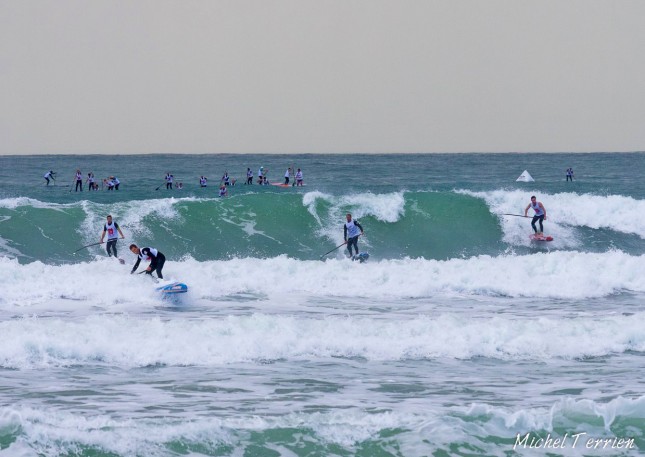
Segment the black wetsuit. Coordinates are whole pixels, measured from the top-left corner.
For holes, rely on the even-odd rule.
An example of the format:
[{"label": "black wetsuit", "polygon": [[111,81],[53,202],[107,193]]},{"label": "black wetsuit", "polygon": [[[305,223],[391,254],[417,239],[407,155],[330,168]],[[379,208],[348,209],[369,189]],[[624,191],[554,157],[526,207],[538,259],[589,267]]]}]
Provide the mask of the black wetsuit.
[{"label": "black wetsuit", "polygon": [[134,273],[138,267],[142,259],[147,258],[151,261],[149,266],[151,270],[146,272],[148,274],[152,274],[153,271],[156,271],[158,279],[163,279],[162,270],[163,266],[165,262],[165,256],[161,252],[149,247],[145,247],[140,250],[140,253],[134,266],[131,273]]}]

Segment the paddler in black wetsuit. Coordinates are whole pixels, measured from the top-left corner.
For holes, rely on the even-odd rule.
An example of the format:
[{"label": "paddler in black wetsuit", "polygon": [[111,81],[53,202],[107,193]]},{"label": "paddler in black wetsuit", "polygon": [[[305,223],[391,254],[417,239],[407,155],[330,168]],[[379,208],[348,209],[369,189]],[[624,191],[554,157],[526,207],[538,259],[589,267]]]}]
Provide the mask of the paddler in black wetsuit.
[{"label": "paddler in black wetsuit", "polygon": [[156,271],[158,279],[163,279],[162,270],[165,261],[165,257],[161,252],[154,248],[149,247],[145,247],[141,249],[135,244],[131,244],[130,247],[131,252],[138,256],[135,264],[131,272],[131,274],[135,272],[139,265],[141,260],[150,260],[150,265],[145,269],[146,273],[151,275],[153,271]]}]

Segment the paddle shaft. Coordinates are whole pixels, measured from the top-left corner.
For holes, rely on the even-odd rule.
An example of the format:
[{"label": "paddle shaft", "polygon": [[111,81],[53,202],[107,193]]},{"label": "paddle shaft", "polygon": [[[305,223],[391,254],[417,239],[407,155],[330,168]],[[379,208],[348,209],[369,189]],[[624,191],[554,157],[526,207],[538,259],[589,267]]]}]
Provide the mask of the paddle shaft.
[{"label": "paddle shaft", "polygon": [[75,253],[81,250],[89,247],[94,246],[101,244],[103,244],[103,242],[96,242],[82,247],[73,252],[74,253]]},{"label": "paddle shaft", "polygon": [[338,246],[331,250],[320,256],[321,259],[325,256],[334,251],[338,249],[346,244],[346,242],[344,242],[344,243]]}]

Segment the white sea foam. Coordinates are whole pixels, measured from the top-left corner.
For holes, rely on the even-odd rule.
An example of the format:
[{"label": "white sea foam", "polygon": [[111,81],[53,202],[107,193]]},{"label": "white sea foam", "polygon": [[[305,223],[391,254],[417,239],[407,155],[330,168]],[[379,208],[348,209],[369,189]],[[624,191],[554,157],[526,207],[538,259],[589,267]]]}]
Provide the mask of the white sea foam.
[{"label": "white sea foam", "polygon": [[[557,251],[520,256],[504,255],[496,257],[482,256],[463,259],[437,260],[412,259],[373,261],[363,264],[345,260],[301,261],[282,256],[260,260],[252,258],[199,262],[189,257],[181,261],[167,261],[164,270],[166,276],[189,283],[192,299],[243,293],[259,294],[276,299],[296,293],[322,297],[349,295],[377,299],[397,299],[468,295],[577,299],[600,297],[622,292],[645,293],[645,255],[634,256],[618,251],[591,253]],[[3,293],[0,297],[0,307],[27,307],[61,298],[85,301],[97,306],[112,306],[116,303],[154,303],[153,283],[138,275],[129,275],[129,268],[109,258],[98,258],[94,262],[57,266],[35,262],[21,266],[17,260],[0,256],[0,275]],[[127,263],[134,263],[135,257],[127,251],[124,256]]]},{"label": "white sea foam", "polygon": [[62,210],[64,208],[68,208],[76,206],[79,203],[69,203],[65,204],[45,202],[35,199],[27,197],[15,197],[11,198],[6,198],[0,199],[0,208],[15,209],[22,207],[30,207],[42,209]]},{"label": "white sea foam", "polygon": [[[303,433],[312,430],[320,442],[337,444],[350,449],[366,439],[378,439],[378,434],[383,430],[405,427],[412,428],[422,420],[415,415],[389,412],[367,413],[354,409],[341,411],[304,413],[296,412],[280,416],[268,417],[237,415],[233,417],[196,417],[191,420],[178,421],[161,418],[132,420],[128,419],[118,419],[99,414],[82,416],[65,411],[49,410],[45,411],[27,407],[17,408],[0,408],[0,417],[11,417],[9,427],[22,430],[23,440],[40,455],[62,455],[78,445],[93,446],[121,455],[168,456],[166,444],[176,440],[185,443],[198,443],[203,448],[225,444],[234,448],[249,440],[249,434],[278,429],[301,429]],[[281,450],[281,455],[292,455],[286,447],[272,444]],[[8,449],[16,451],[19,445]],[[263,446],[273,446],[269,441]]]},{"label": "white sea foam", "polygon": [[[370,439],[387,449],[389,440],[395,440],[395,451],[407,455],[430,455],[437,449],[454,449],[459,446],[476,447],[488,455],[506,455],[508,449],[493,441],[476,438],[490,437],[513,440],[518,433],[552,431],[555,423],[564,424],[571,434],[584,430],[596,437],[614,436],[609,428],[617,419],[642,420],[645,416],[645,397],[629,398],[619,397],[606,403],[574,399],[567,397],[548,408],[531,408],[515,410],[477,403],[468,408],[431,409],[421,413],[394,411],[366,412],[353,408],[324,412],[297,412],[281,415],[266,416],[239,414],[232,416],[198,416],[183,420],[160,417],[122,419],[99,413],[81,415],[69,411],[18,406],[0,408],[0,429],[20,431],[21,437],[0,453],[8,456],[63,455],[80,446],[95,447],[120,455],[137,455],[160,456],[168,455],[168,443],[181,442],[186,445],[198,444],[202,450],[224,445],[243,452],[252,434],[273,430],[299,430],[293,439],[303,438],[309,447],[315,443],[337,445],[349,453]],[[568,447],[556,450],[561,455],[608,455],[606,449],[599,452],[585,449],[583,444],[572,450],[570,438]],[[279,451],[281,455],[292,455],[293,444],[285,446],[267,437],[259,445]],[[543,450],[520,449],[523,455],[543,455]],[[599,429],[588,420],[596,417],[602,418],[604,426]],[[638,455],[638,448],[633,450],[622,455]],[[302,436],[311,432],[313,436]]]},{"label": "white sea foam", "polygon": [[564,418],[568,418],[574,422],[580,423],[586,418],[601,418],[604,430],[608,431],[618,418],[645,419],[645,395],[634,399],[621,397],[611,400],[607,404],[585,399],[580,400],[569,397],[564,398],[548,408],[536,408],[513,410],[506,408],[477,403],[471,405],[466,414],[470,416],[489,416],[493,424],[497,424],[500,429],[505,429],[512,432],[525,432],[529,430],[539,431],[543,430],[553,431],[555,422],[562,422]]},{"label": "white sea foam", "polygon": [[421,316],[383,320],[377,317],[334,316],[298,318],[291,316],[255,313],[250,315],[231,315],[197,320],[176,318],[171,320],[123,315],[96,315],[70,321],[52,317],[48,318],[28,317],[0,322],[0,366],[7,368],[26,368],[96,364],[127,367],[138,367],[155,365],[186,366],[214,366],[233,363],[261,363],[267,360],[310,360],[337,357],[387,361],[393,360],[484,357],[508,360],[547,360],[553,358],[574,358],[615,354],[627,351],[645,351],[645,329],[641,326],[645,314],[639,313],[629,316],[609,316],[571,319],[543,318],[532,319],[513,317],[475,318],[447,313],[436,316]]},{"label": "white sea foam", "polygon": [[[536,195],[538,201],[542,202],[547,210],[547,220],[549,232],[567,238],[572,239],[571,227],[587,227],[597,229],[604,228],[645,238],[645,201],[622,195],[600,195],[567,193],[547,194],[534,190],[499,190],[488,192],[458,191],[462,193],[484,199],[494,214],[523,214],[531,195]],[[512,228],[519,224],[526,225],[522,219],[510,217],[501,217],[504,231],[512,232]],[[509,237],[514,239],[514,233],[509,233]],[[529,215],[532,216],[533,211],[529,209]]]}]

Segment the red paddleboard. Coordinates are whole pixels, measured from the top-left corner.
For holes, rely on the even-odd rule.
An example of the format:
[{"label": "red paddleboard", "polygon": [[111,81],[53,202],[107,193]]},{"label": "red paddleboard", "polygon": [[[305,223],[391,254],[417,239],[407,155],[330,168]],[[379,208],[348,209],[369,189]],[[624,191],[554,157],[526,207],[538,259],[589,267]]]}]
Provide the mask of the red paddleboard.
[{"label": "red paddleboard", "polygon": [[286,187],[284,188],[293,187],[289,184],[279,183],[270,183],[271,185],[279,187]]},{"label": "red paddleboard", "polygon": [[553,237],[551,236],[540,234],[542,235],[536,234],[532,234],[528,236],[530,237],[531,241],[553,241]]}]

